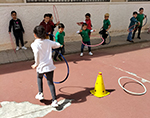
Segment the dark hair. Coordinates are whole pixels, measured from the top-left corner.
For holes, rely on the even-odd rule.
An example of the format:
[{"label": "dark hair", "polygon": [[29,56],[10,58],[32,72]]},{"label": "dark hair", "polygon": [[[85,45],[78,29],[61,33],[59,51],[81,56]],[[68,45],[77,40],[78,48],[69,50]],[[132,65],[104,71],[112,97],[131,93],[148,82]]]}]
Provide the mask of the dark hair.
[{"label": "dark hair", "polygon": [[134,14],[132,15],[138,14],[136,11],[132,13]]},{"label": "dark hair", "polygon": [[36,35],[38,38],[45,39],[46,37],[46,32],[44,27],[42,26],[36,26],[33,31]]},{"label": "dark hair", "polygon": [[50,19],[52,16],[52,15],[53,14],[49,13],[47,14]]},{"label": "dark hair", "polygon": [[11,11],[11,16],[13,13],[17,14],[17,12],[15,11]]},{"label": "dark hair", "polygon": [[144,10],[144,8],[140,8],[139,11]]},{"label": "dark hair", "polygon": [[87,26],[87,25],[88,24],[84,23],[83,22],[82,27]]},{"label": "dark hair", "polygon": [[86,13],[85,16],[87,16],[91,17],[91,14],[90,13]]},{"label": "dark hair", "polygon": [[49,14],[44,14],[44,18],[47,17],[49,17]]},{"label": "dark hair", "polygon": [[59,23],[58,25],[58,29],[62,28],[66,28],[65,27],[63,23]]}]

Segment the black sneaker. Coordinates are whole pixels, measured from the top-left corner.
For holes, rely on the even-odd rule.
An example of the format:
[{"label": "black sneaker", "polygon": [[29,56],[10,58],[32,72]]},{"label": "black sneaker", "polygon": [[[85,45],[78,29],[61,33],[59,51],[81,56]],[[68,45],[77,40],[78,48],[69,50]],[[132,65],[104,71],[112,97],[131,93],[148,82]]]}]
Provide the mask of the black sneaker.
[{"label": "black sneaker", "polygon": [[136,37],[139,39],[141,39],[141,37]]},{"label": "black sneaker", "polygon": [[63,61],[64,60],[60,57],[58,57],[59,61]]},{"label": "black sneaker", "polygon": [[135,42],[131,40],[131,41],[127,39],[127,41],[134,43]]},{"label": "black sneaker", "polygon": [[53,59],[55,63],[56,62],[59,61],[57,59]]}]

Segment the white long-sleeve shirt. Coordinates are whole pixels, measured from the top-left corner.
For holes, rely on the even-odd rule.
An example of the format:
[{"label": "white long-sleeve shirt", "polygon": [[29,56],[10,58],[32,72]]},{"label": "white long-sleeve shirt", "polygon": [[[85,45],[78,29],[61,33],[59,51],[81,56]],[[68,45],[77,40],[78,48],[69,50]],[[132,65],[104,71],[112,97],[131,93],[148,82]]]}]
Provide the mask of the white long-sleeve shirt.
[{"label": "white long-sleeve shirt", "polygon": [[44,73],[52,71],[56,68],[53,63],[52,56],[52,49],[59,48],[61,45],[59,43],[52,41],[48,39],[40,40],[42,39],[35,39],[35,40],[31,45],[31,47],[33,51],[34,55],[35,65],[37,66],[36,71],[39,73]]}]

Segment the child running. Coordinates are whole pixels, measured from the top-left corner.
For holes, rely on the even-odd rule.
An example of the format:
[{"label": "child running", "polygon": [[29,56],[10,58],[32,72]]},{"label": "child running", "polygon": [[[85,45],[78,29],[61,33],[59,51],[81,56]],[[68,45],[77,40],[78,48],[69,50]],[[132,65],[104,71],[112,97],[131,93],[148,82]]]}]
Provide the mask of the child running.
[{"label": "child running", "polygon": [[23,27],[22,24],[21,20],[18,18],[17,19],[17,15],[16,11],[12,11],[11,13],[12,19],[10,20],[9,27],[9,34],[11,34],[11,29],[13,26],[13,33],[16,40],[16,50],[17,50],[21,49],[19,47],[19,40],[20,40],[22,48],[22,49],[26,50],[27,49],[24,45],[23,37],[23,33],[25,32]]},{"label": "child running", "polygon": [[138,13],[137,12],[133,12],[133,16],[130,20],[130,24],[128,29],[129,33],[127,39],[127,41],[134,43],[134,41],[132,39],[132,31],[133,31],[135,27],[134,27],[136,22],[137,23],[140,25],[140,21],[139,23],[136,18]]},{"label": "child running", "polygon": [[46,39],[50,39],[49,38],[50,33],[51,35],[52,29],[50,22],[49,14],[45,14],[44,16],[44,20],[39,24],[44,27],[46,32]]},{"label": "child running", "polygon": [[143,23],[143,21],[146,17],[147,16],[143,14],[144,10],[144,8],[140,8],[139,11],[139,13],[136,18],[140,23],[140,25],[137,25],[133,33],[132,39],[134,39],[135,34],[138,28],[138,34],[137,38],[141,39],[141,37],[140,36]]},{"label": "child running", "polygon": [[46,74],[48,86],[49,86],[51,93],[53,102],[51,103],[52,107],[58,107],[57,101],[56,98],[55,87],[53,83],[53,77],[54,69],[57,68],[53,65],[52,56],[52,49],[61,47],[61,45],[59,43],[51,41],[47,39],[45,39],[46,37],[46,32],[43,26],[36,26],[33,31],[34,33],[35,40],[31,45],[32,51],[33,49],[35,63],[31,67],[37,71],[37,80],[39,93],[34,97],[37,99],[42,100],[44,99],[43,90],[43,75]]},{"label": "child running", "polygon": [[49,21],[51,25],[51,30],[52,28],[51,33],[49,36],[50,36],[50,40],[54,41],[53,40],[54,38],[53,31],[54,33],[54,29],[57,25],[58,27],[58,24],[61,22],[59,21],[55,24],[54,25],[53,18],[52,14],[48,14],[50,19],[50,21]]},{"label": "child running", "polygon": [[[87,25],[87,29],[92,30],[91,18],[90,20],[91,16],[91,14],[90,13],[86,13],[85,16],[85,21],[77,23],[78,25],[82,25],[84,23],[88,24]],[[92,32],[89,32],[88,36],[89,34],[89,38],[91,33]]]},{"label": "child running", "polygon": [[[87,29],[87,26],[89,26],[85,23],[82,24],[82,29],[79,31],[76,32],[81,35],[84,45],[83,43],[81,46],[81,54],[80,55],[82,58],[83,54],[84,47],[85,45],[84,44],[91,45],[90,41],[89,32],[92,33],[90,32],[95,32],[95,30],[91,30]],[[91,51],[91,47],[88,46],[89,55],[91,55],[92,57],[93,53]]]},{"label": "child running", "polygon": [[57,56],[59,57],[58,58],[61,62],[63,59],[61,57],[61,55],[58,55],[59,53],[60,50],[62,55],[65,53],[64,44],[64,38],[65,34],[64,29],[65,28],[64,24],[60,23],[58,26],[58,30],[55,37],[55,41],[61,44],[62,46],[62,47],[55,49],[54,61],[59,61],[57,60]]},{"label": "child running", "polygon": [[104,45],[106,44],[106,39],[108,35],[108,34],[105,33],[110,29],[111,25],[110,21],[109,20],[109,14],[107,12],[104,16],[105,19],[103,21],[103,28],[102,26],[103,30],[98,33],[102,34],[103,40],[104,38],[104,42],[101,44]]}]

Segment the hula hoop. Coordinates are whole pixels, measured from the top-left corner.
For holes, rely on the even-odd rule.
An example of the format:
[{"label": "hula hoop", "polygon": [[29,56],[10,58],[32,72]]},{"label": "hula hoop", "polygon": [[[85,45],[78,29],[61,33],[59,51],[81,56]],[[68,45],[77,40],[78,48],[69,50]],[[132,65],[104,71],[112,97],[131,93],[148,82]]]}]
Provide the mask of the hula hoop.
[{"label": "hula hoop", "polygon": [[[139,26],[136,27],[132,30],[128,32],[131,32],[137,29],[138,27]],[[136,25],[133,25],[127,29],[130,29],[138,24],[134,24]]]},{"label": "hula hoop", "polygon": [[[147,91],[146,87],[139,81],[133,78],[125,76],[122,76],[124,77],[120,77],[118,80],[118,83],[122,89],[131,94],[136,95],[144,95]],[[123,87],[120,82],[121,78],[122,80],[123,78],[127,78],[133,80],[137,82],[142,86],[143,86],[144,90],[144,92],[140,93],[136,93],[128,90]]]},{"label": "hula hoop", "polygon": [[13,40],[11,36],[11,34],[8,35],[10,35],[10,39],[12,47],[15,53],[16,53],[16,52]]},{"label": "hula hoop", "polygon": [[[68,69],[67,74],[64,80],[63,80],[59,82],[54,82],[55,84],[59,84],[65,82],[69,76],[69,65],[67,61],[63,55],[57,51],[62,57],[64,60],[67,66],[67,71]],[[47,80],[47,77],[45,75],[44,76]],[[56,51],[56,50],[55,49],[55,51]]]},{"label": "hula hoop", "polygon": [[104,41],[105,40],[101,37],[100,37],[103,41],[101,43],[94,45],[88,45],[83,42],[83,40],[81,41],[83,45],[90,47],[95,47],[101,45]]},{"label": "hula hoop", "polygon": [[145,20],[146,18],[145,24],[141,27],[143,27],[147,24],[147,20],[148,20],[146,15]]},{"label": "hula hoop", "polygon": [[59,20],[59,17],[57,9],[55,5],[53,5],[53,11],[56,22],[60,21]]}]

